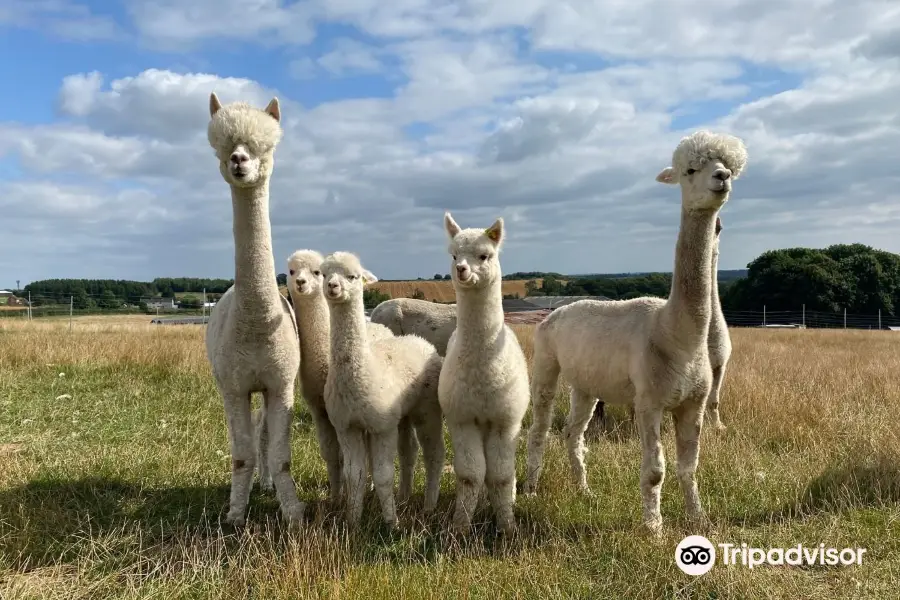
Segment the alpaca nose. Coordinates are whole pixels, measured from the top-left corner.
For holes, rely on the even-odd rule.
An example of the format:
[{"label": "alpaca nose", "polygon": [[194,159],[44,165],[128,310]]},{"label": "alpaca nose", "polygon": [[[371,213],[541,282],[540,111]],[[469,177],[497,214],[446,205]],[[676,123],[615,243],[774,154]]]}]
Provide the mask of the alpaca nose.
[{"label": "alpaca nose", "polygon": [[238,152],[234,152],[230,158],[231,162],[237,164],[245,163],[248,159],[247,155]]},{"label": "alpaca nose", "polygon": [[297,280],[297,284],[301,286],[306,284],[307,282],[307,280],[303,278],[298,278]]},{"label": "alpaca nose", "polygon": [[329,290],[334,290],[338,288],[339,286],[340,285],[336,282],[332,281],[333,282],[329,282],[328,285]]},{"label": "alpaca nose", "polygon": [[724,169],[720,168],[715,171],[712,176],[713,178],[718,179],[722,181],[726,181],[731,178],[731,173],[728,169]]},{"label": "alpaca nose", "polygon": [[457,265],[456,268],[458,274],[461,275],[468,271],[468,266],[464,265]]}]

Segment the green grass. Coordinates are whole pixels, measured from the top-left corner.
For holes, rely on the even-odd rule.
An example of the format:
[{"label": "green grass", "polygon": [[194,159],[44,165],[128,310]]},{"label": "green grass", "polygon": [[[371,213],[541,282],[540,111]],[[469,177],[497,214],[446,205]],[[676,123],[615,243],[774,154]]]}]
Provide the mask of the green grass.
[{"label": "green grass", "polygon": [[[723,402],[724,436],[704,431],[699,474],[700,494],[716,528],[709,539],[767,547],[826,546],[868,548],[861,567],[717,567],[698,579],[683,574],[674,563],[675,545],[692,530],[684,523],[682,498],[674,471],[674,447],[669,423],[664,436],[668,470],[663,488],[664,537],[654,540],[640,530],[639,445],[622,408],[608,407],[609,431],[589,446],[588,465],[593,497],[578,496],[573,488],[558,432],[563,416],[557,415],[538,498],[518,497],[516,513],[522,531],[513,541],[498,538],[485,504],[469,537],[457,540],[447,532],[455,485],[452,472],[443,476],[439,510],[429,518],[421,515],[422,466],[418,466],[415,498],[401,512],[401,530],[389,533],[379,523],[377,501],[370,493],[362,529],[349,533],[325,503],[327,479],[308,412],[299,397],[293,440],[293,472],[301,498],[309,502],[308,523],[292,531],[281,520],[274,496],[253,492],[246,531],[223,527],[230,482],[227,436],[221,403],[204,360],[200,330],[45,330],[24,326],[0,331],[0,599],[35,598],[492,598],[892,598],[900,577],[900,449],[895,424],[897,358],[876,362],[897,342],[874,335],[867,339],[831,333],[812,346],[798,334],[736,332],[734,361]],[[518,473],[524,473],[524,434],[520,440]],[[864,351],[854,363],[847,356]]]}]

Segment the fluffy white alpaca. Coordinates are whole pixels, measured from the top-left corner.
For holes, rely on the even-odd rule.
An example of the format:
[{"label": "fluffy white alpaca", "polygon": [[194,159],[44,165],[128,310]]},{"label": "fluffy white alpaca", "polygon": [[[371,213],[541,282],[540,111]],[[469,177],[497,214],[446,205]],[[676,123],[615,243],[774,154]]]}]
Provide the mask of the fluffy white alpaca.
[{"label": "fluffy white alpaca", "polygon": [[388,327],[395,335],[414,334],[424,338],[433,344],[440,355],[445,356],[448,342],[457,324],[456,305],[441,304],[413,298],[398,298],[385,301],[376,306],[371,315],[371,321]]},{"label": "fluffy white alpaca", "polygon": [[[302,394],[310,409],[318,439],[320,451],[327,468],[329,483],[329,494],[332,502],[339,501],[341,482],[341,455],[336,433],[327,413],[324,398],[324,391],[328,372],[330,351],[330,318],[328,305],[323,293],[322,255],[314,250],[297,250],[287,259],[288,269],[287,287],[292,301],[298,327],[301,352],[300,378]],[[394,336],[389,329],[381,325],[367,323],[368,340],[372,341]]]},{"label": "fluffy white alpaca", "polygon": [[507,535],[517,531],[513,511],[516,491],[515,457],[516,441],[529,401],[527,362],[515,334],[504,322],[499,254],[504,237],[503,219],[498,219],[487,229],[462,229],[447,212],[443,221],[450,240],[448,250],[452,257],[451,276],[457,299],[458,325],[450,339],[440,378],[439,397],[454,449],[454,469],[457,480],[457,493],[453,527],[460,533],[468,531],[482,486],[486,487],[500,530]]},{"label": "fluffy white alpaca", "polygon": [[220,299],[211,312],[206,333],[206,349],[218,389],[223,398],[233,463],[229,509],[226,520],[236,525],[244,524],[256,458],[253,427],[251,420],[251,393],[262,392],[264,401],[260,421],[269,432],[262,447],[267,447],[267,464],[259,464],[261,482],[273,480],[282,512],[290,522],[302,519],[305,506],[299,499],[290,471],[291,459],[290,440],[295,381],[300,363],[297,329],[291,303],[280,294],[276,280],[269,215],[269,182],[273,167],[274,150],[282,135],[279,104],[274,98],[263,111],[243,103],[232,103],[223,107],[214,92],[210,97],[210,122],[208,126],[208,140],[218,158],[221,175],[231,187],[235,249],[235,283]]},{"label": "fluffy white alpaca", "polygon": [[423,450],[425,466],[425,510],[430,511],[436,506],[445,453],[442,429],[442,417],[437,395],[442,359],[430,343],[414,334],[384,338],[370,342],[367,335],[363,299],[364,284],[377,281],[376,277],[362,266],[355,255],[345,252],[336,252],[326,257],[322,265],[326,298],[330,312],[331,344],[330,362],[324,396],[329,417],[336,430],[343,458],[344,497],[347,502],[347,520],[352,526],[358,523],[362,513],[364,494],[366,437],[368,441],[374,487],[380,501],[384,521],[393,528],[397,521],[393,489],[395,455],[400,454],[400,500],[410,497],[416,456],[412,428]]},{"label": "fluffy white alpaca", "polygon": [[[719,249],[719,238],[722,227],[720,217],[716,217],[715,237],[712,254],[711,285],[711,317],[708,338],[708,346],[709,358],[713,374],[712,386],[706,405],[706,412],[711,420],[711,424],[717,431],[723,431],[727,428],[721,421],[719,413],[719,398],[724,376],[725,369],[730,358],[732,347],[727,324],[722,311],[717,281]],[[595,407],[594,414],[588,428],[588,435],[598,435],[604,419],[604,403],[600,400]],[[629,410],[630,418],[634,421],[634,407],[630,406]]]},{"label": "fluffy white alpaca", "polygon": [[659,432],[664,410],[672,411],[675,429],[678,478],[684,494],[687,518],[703,525],[706,521],[695,479],[704,409],[713,382],[707,342],[711,315],[711,269],[717,212],[729,198],[732,182],[744,170],[748,156],[742,140],[732,136],[701,131],[683,138],[673,152],[672,163],[657,176],[658,181],[682,186],[681,224],[677,241],[671,291],[668,300],[644,298],[622,301],[579,301],[553,312],[535,329],[532,397],[534,422],[529,432],[526,492],[536,491],[559,373],[572,385],[570,412],[564,432],[573,476],[580,489],[587,490],[583,435],[598,398],[617,404],[633,404],[642,447],[641,486],[644,525],[654,532],[661,531],[660,493],[666,467]]}]

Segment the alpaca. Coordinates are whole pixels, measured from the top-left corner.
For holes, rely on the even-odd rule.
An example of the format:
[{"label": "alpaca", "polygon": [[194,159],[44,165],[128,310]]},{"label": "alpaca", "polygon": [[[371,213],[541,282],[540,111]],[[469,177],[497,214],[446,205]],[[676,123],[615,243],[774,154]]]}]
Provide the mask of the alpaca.
[{"label": "alpaca", "polygon": [[444,215],[445,229],[450,239],[448,250],[452,257],[451,269],[452,281],[457,296],[458,324],[449,341],[438,388],[441,407],[446,419],[454,450],[454,469],[457,480],[457,493],[453,527],[459,533],[467,532],[483,483],[486,488],[501,532],[510,536],[517,530],[513,512],[516,490],[515,456],[516,442],[529,401],[528,373],[526,359],[515,334],[505,322],[502,304],[501,271],[498,255],[505,237],[503,219],[499,218],[487,229],[461,229],[449,212]]},{"label": "alpaca", "polygon": [[[706,410],[711,421],[711,425],[718,431],[723,431],[727,428],[721,421],[718,408],[719,404],[719,397],[724,376],[725,368],[730,358],[732,347],[727,325],[722,310],[718,287],[718,277],[719,238],[722,228],[721,219],[718,215],[716,219],[715,236],[712,253],[711,286],[711,309],[712,313],[708,337],[708,351],[713,374],[712,386],[706,406]],[[605,419],[603,401],[598,401],[588,428],[588,435],[595,438],[598,434]],[[629,412],[632,422],[634,421],[634,406],[629,406]]]},{"label": "alpaca", "polygon": [[642,447],[640,483],[643,507],[643,524],[653,533],[661,532],[660,493],[665,471],[665,460],[660,439],[660,426],[664,410],[671,411],[675,427],[677,474],[683,492],[687,518],[702,526],[708,522],[701,504],[695,477],[704,409],[713,382],[707,341],[711,314],[711,270],[717,213],[729,198],[733,180],[739,177],[748,159],[743,141],[733,136],[700,131],[683,138],[673,152],[672,164],[657,175],[657,181],[681,185],[682,199],[681,222],[676,248],[671,290],[668,300],[648,297],[622,301],[579,301],[554,311],[535,329],[532,390],[533,420],[528,439],[526,494],[536,492],[559,373],[572,385],[570,411],[564,433],[573,477],[579,489],[588,491],[584,460],[584,432],[598,398],[617,404],[632,404]]},{"label": "alpaca", "polygon": [[337,434],[343,459],[342,473],[349,525],[356,525],[361,518],[364,495],[366,440],[371,461],[372,478],[381,505],[383,518],[390,528],[396,526],[397,520],[393,490],[395,455],[400,454],[400,498],[405,499],[411,495],[416,454],[412,428],[422,447],[425,465],[425,511],[432,511],[436,507],[445,453],[442,428],[442,418],[437,392],[442,360],[431,343],[413,334],[368,341],[362,290],[366,284],[376,282],[377,278],[360,264],[358,257],[348,252],[336,252],[325,258],[321,268],[326,286],[325,295],[330,312],[331,358],[324,393],[326,409]]},{"label": "alpaca", "polygon": [[221,175],[231,188],[235,250],[235,281],[211,310],[206,333],[206,349],[218,390],[223,398],[232,458],[231,492],[226,522],[239,526],[244,524],[257,453],[251,414],[251,394],[260,391],[263,397],[259,429],[266,428],[267,465],[260,465],[260,481],[272,479],[282,512],[289,522],[300,521],[306,506],[300,501],[290,472],[291,458],[290,440],[294,398],[294,384],[300,364],[300,349],[297,340],[297,328],[291,303],[280,294],[276,280],[269,215],[269,182],[273,169],[274,151],[282,136],[280,106],[274,97],[263,111],[239,101],[222,106],[215,93],[210,93],[208,139],[218,158]]},{"label": "alpaca", "polygon": [[413,298],[398,298],[382,302],[371,312],[371,321],[385,325],[396,335],[401,335],[411,333],[419,335],[433,344],[440,355],[445,356],[448,341],[456,327],[456,305],[441,304]]},{"label": "alpaca", "polygon": [[[288,259],[288,288],[297,322],[302,360],[300,367],[300,380],[302,393],[312,416],[318,439],[320,451],[327,468],[330,500],[334,503],[339,501],[341,481],[341,455],[336,433],[325,408],[324,393],[328,370],[330,351],[330,319],[328,305],[323,292],[322,255],[314,250],[297,250]],[[393,336],[391,330],[379,324],[366,323],[369,342]]]}]

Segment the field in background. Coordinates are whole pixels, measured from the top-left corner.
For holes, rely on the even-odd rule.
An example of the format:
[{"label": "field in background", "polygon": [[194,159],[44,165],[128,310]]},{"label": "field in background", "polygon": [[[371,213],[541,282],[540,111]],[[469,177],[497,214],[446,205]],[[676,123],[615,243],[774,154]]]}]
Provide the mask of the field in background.
[{"label": "field in background", "polygon": [[[411,297],[416,289],[422,290],[426,300],[435,300],[448,303],[455,302],[455,294],[451,281],[422,280],[424,281],[380,281],[368,287],[388,294],[393,298],[402,298]],[[502,289],[504,295],[518,294],[520,298],[526,296],[525,284],[528,280],[503,280]],[[539,287],[543,279],[536,279]]]},{"label": "field in background", "polygon": [[[861,567],[717,567],[698,579],[683,574],[674,563],[675,545],[692,531],[684,524],[682,497],[676,481],[671,421],[665,423],[663,438],[667,461],[662,507],[665,529],[663,540],[651,540],[640,533],[639,443],[622,407],[608,407],[608,430],[590,445],[587,461],[593,497],[578,496],[570,483],[565,453],[559,437],[568,399],[560,392],[539,498],[518,497],[516,512],[522,535],[511,541],[495,541],[490,510],[483,510],[470,537],[457,541],[445,532],[453,506],[453,473],[443,475],[440,509],[431,518],[421,518],[422,467],[419,460],[415,499],[401,514],[402,531],[390,534],[380,528],[375,494],[368,497],[364,530],[348,535],[324,502],[326,478],[308,411],[298,398],[293,443],[293,471],[311,522],[297,533],[285,531],[273,496],[253,491],[246,532],[219,527],[229,495],[229,453],[221,402],[210,375],[199,326],[161,327],[85,317],[77,320],[69,333],[67,321],[0,321],[0,504],[0,598],[82,599],[93,598],[456,598],[895,598],[900,572],[900,439],[895,419],[900,393],[900,338],[893,332],[733,329],[734,354],[721,402],[726,434],[704,431],[698,476],[700,494],[715,525],[712,541],[767,547],[867,547]],[[532,328],[513,326],[530,357]],[[519,443],[518,473],[524,473],[524,433]]]}]

